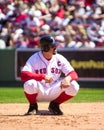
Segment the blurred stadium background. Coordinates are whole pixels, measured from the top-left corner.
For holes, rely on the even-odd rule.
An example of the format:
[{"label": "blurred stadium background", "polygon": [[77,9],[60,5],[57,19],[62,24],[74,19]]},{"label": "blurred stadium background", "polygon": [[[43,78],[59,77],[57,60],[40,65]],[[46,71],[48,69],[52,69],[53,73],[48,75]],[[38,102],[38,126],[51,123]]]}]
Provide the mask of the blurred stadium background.
[{"label": "blurred stadium background", "polygon": [[20,71],[25,63],[28,57],[35,52],[38,51],[38,41],[41,36],[49,34],[53,35],[58,43],[58,51],[67,58],[72,65],[78,73],[79,77],[78,81],[81,87],[89,87],[104,88],[104,1],[98,0],[40,0],[0,0],[0,86],[21,86],[24,84],[20,80]]}]

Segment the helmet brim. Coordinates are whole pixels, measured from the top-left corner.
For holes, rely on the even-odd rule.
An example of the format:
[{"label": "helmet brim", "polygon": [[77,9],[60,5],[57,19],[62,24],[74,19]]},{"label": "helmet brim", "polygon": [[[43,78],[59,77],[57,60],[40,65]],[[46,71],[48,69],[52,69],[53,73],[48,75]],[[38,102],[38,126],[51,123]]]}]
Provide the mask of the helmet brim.
[{"label": "helmet brim", "polygon": [[56,42],[52,42],[50,45],[50,46],[54,47],[58,47],[57,46],[58,43]]}]

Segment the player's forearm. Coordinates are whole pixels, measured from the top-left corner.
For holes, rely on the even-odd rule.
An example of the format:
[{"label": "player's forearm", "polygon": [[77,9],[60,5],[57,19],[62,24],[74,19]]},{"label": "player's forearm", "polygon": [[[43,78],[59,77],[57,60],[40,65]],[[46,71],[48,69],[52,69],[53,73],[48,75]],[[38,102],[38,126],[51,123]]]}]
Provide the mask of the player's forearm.
[{"label": "player's forearm", "polygon": [[43,74],[39,74],[33,73],[26,71],[22,71],[21,74],[21,79],[24,83],[25,82],[28,80],[34,79],[38,81],[40,81],[45,78],[45,75]]},{"label": "player's forearm", "polygon": [[77,80],[78,78],[78,76],[76,72],[74,71],[71,72],[67,75],[70,79],[70,81]]}]

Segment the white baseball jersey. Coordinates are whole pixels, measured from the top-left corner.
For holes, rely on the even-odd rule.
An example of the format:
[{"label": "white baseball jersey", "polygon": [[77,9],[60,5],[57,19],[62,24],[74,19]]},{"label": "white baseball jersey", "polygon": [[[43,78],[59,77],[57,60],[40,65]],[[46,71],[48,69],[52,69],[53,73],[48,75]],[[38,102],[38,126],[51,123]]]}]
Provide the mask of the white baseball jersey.
[{"label": "white baseball jersey", "polygon": [[59,79],[62,72],[66,75],[70,72],[74,70],[72,66],[70,65],[69,61],[66,60],[63,56],[59,54],[53,55],[52,59],[51,60],[47,60],[42,54],[42,51],[40,51],[36,53],[31,56],[26,63],[26,64],[23,69],[23,71],[27,71],[40,74],[45,74],[53,76],[54,80],[53,82]]}]

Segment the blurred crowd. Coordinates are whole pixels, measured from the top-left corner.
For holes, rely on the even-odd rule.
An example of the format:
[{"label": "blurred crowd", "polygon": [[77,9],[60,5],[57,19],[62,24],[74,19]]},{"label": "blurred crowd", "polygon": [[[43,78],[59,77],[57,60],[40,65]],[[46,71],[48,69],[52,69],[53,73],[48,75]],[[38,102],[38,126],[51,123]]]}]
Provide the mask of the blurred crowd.
[{"label": "blurred crowd", "polygon": [[84,47],[88,48],[103,47],[104,45],[104,1],[102,0],[4,0],[0,0],[0,48],[38,48],[38,42],[40,37],[46,35],[46,34],[54,36],[56,41],[58,42],[58,48],[79,48]]}]

